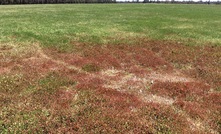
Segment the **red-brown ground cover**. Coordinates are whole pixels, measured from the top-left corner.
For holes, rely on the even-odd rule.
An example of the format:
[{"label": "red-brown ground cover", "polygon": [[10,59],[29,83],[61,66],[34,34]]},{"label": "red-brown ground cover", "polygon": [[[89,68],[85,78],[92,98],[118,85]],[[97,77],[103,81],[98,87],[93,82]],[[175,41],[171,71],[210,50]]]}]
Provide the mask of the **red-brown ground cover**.
[{"label": "red-brown ground cover", "polygon": [[[221,95],[220,91],[221,83],[221,47],[212,45],[198,46],[186,46],[175,42],[163,41],[152,41],[143,39],[134,45],[121,44],[107,45],[88,45],[85,43],[74,44],[74,49],[72,53],[62,53],[54,49],[43,49],[36,47],[38,49],[33,56],[22,58],[11,62],[6,65],[1,60],[0,69],[1,76],[10,76],[1,81],[1,88],[6,90],[1,90],[0,95],[1,101],[0,106],[5,108],[8,104],[12,107],[11,112],[8,116],[15,120],[14,115],[18,114],[13,108],[19,109],[22,113],[30,112],[36,121],[34,127],[26,121],[26,129],[22,129],[23,132],[33,131],[37,132],[62,133],[66,132],[79,133],[143,133],[217,133],[221,131]],[[6,121],[0,129],[11,127],[10,121],[6,119],[6,115],[2,115],[2,120]],[[15,93],[8,91],[7,84],[11,84],[11,88],[18,89]],[[10,81],[17,73],[21,74],[14,83]],[[20,108],[14,101],[24,106]],[[164,100],[168,100],[168,103],[163,103]],[[20,93],[20,99],[15,98],[19,95]]]}]

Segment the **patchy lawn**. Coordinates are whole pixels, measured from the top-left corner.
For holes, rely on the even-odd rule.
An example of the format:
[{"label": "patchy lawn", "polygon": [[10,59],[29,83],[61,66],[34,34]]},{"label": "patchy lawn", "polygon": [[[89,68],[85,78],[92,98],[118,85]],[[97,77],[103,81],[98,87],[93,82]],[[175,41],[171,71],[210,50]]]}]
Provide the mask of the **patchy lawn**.
[{"label": "patchy lawn", "polygon": [[220,64],[221,50],[221,46],[200,46],[192,47],[179,44],[175,42],[140,39],[138,44],[130,45],[125,44],[105,45],[89,45],[86,43],[74,43],[75,51],[69,53],[61,52],[57,49],[48,48],[44,49],[38,44],[20,45],[1,44],[0,51],[0,100],[1,113],[0,131],[4,133],[28,132],[55,133],[63,133],[67,132],[76,133],[157,133],[219,133],[221,129],[221,95],[220,91],[221,83],[221,68]]}]

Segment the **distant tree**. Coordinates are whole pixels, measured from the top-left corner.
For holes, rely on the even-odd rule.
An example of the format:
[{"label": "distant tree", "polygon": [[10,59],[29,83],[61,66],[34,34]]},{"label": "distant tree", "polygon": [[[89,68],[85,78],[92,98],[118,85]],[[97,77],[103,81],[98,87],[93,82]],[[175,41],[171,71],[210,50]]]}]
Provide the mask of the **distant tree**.
[{"label": "distant tree", "polygon": [[208,4],[210,4],[210,0],[208,2]]}]

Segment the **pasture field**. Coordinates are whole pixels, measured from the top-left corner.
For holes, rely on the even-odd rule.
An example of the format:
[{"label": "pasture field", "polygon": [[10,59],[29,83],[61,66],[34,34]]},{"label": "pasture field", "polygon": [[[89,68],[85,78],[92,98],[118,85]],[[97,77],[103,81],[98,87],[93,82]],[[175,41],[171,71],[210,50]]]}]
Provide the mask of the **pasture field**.
[{"label": "pasture field", "polygon": [[221,9],[220,5],[152,4],[57,4],[49,5],[0,5],[0,133],[105,133],[221,133],[221,128],[221,16]]}]

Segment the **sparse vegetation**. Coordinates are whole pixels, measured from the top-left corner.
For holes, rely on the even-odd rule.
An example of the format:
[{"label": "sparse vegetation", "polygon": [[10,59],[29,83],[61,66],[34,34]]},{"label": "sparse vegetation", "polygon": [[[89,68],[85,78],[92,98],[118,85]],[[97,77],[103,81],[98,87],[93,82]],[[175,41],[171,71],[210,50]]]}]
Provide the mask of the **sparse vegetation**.
[{"label": "sparse vegetation", "polygon": [[0,6],[0,114],[0,133],[124,133],[221,133],[221,61],[220,33],[221,29],[219,25],[221,13],[219,6],[211,5],[160,5],[151,4],[87,5],[22,5]]},{"label": "sparse vegetation", "polygon": [[98,72],[100,70],[98,66],[94,64],[87,64],[83,66],[82,69],[87,72]]}]

